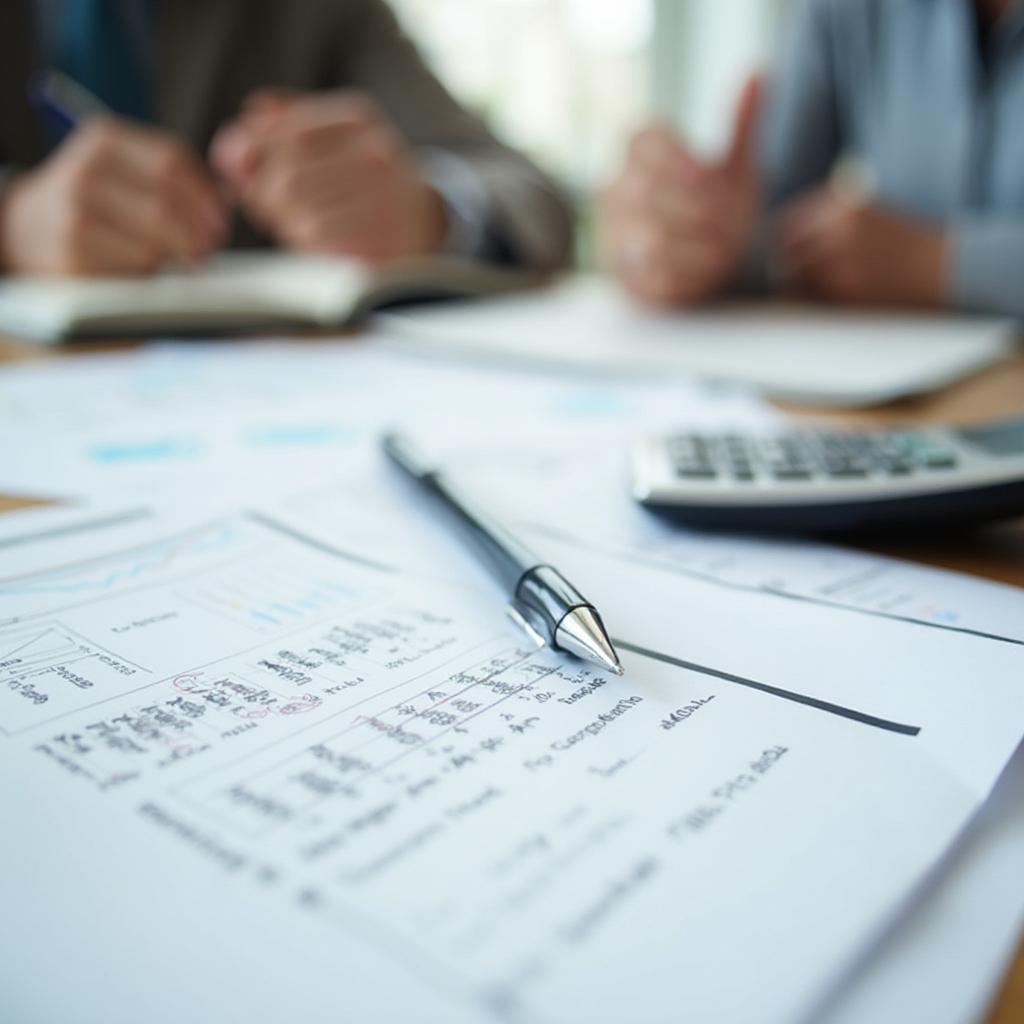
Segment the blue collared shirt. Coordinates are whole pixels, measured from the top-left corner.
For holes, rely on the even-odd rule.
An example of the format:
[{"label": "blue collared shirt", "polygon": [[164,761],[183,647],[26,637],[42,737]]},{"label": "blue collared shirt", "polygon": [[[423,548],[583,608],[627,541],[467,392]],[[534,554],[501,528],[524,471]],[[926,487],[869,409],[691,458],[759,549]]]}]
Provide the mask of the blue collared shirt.
[{"label": "blue collared shirt", "polygon": [[1016,3],[992,29],[982,50],[971,0],[800,0],[768,106],[764,142],[764,163],[772,207],[825,180],[839,155],[852,154],[867,168],[877,201],[947,226],[953,242],[952,304],[960,308],[1024,316],[1024,3]]}]

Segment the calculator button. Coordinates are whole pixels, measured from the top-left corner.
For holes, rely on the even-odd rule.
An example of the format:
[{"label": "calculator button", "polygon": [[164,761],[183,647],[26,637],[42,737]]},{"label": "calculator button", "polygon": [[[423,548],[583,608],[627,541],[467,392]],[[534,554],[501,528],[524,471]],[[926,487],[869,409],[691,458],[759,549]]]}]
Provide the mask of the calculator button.
[{"label": "calculator button", "polygon": [[811,478],[812,474],[809,468],[804,466],[788,465],[775,465],[769,467],[769,471],[774,478],[778,480],[806,480]]},{"label": "calculator button", "polygon": [[878,465],[881,471],[890,475],[909,475],[913,469],[912,465],[908,461],[899,459],[888,459],[884,458],[879,461]]},{"label": "calculator button", "polygon": [[957,463],[956,457],[952,452],[946,451],[929,451],[924,454],[923,459],[924,464],[927,469],[951,469],[956,467]]},{"label": "calculator button", "polygon": [[672,464],[677,477],[691,479],[707,479],[714,478],[717,474],[717,470],[709,457],[703,452],[696,452],[691,450],[684,453],[673,453]]},{"label": "calculator button", "polygon": [[854,478],[867,476],[869,472],[869,463],[861,457],[835,453],[827,453],[822,461],[824,471],[828,476],[836,478]]}]

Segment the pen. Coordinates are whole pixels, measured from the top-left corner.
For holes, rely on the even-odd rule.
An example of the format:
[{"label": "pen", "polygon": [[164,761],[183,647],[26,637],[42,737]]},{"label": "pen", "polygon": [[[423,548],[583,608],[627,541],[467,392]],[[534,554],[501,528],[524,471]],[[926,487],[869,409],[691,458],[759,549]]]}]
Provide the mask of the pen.
[{"label": "pen", "polygon": [[409,440],[400,434],[388,433],[382,439],[383,450],[394,463],[440,501],[463,527],[492,572],[510,594],[509,614],[539,645],[544,643],[621,675],[623,668],[598,612],[555,568],[543,562],[486,512],[458,492],[442,473],[419,454]]},{"label": "pen", "polygon": [[91,92],[69,76],[59,71],[50,69],[37,75],[30,80],[27,91],[30,102],[37,111],[53,120],[61,132],[68,133],[90,118],[110,113],[109,108]]}]

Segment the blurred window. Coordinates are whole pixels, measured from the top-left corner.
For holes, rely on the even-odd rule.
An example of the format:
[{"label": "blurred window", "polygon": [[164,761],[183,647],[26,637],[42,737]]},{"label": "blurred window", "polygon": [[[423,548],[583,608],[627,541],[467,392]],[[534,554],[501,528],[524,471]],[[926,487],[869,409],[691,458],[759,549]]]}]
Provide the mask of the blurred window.
[{"label": "blurred window", "polygon": [[486,116],[497,133],[532,156],[582,192],[602,182],[619,159],[623,141],[651,108],[651,56],[656,0],[391,0],[393,6],[435,68],[460,100]]},{"label": "blurred window", "polygon": [[423,52],[459,100],[483,115],[501,138],[523,150],[569,185],[581,203],[580,260],[586,266],[594,259],[589,195],[615,175],[630,135],[640,125],[656,117],[676,125],[699,151],[711,155],[722,147],[728,138],[736,95],[750,70],[768,64],[781,11],[794,0],[389,0]]}]

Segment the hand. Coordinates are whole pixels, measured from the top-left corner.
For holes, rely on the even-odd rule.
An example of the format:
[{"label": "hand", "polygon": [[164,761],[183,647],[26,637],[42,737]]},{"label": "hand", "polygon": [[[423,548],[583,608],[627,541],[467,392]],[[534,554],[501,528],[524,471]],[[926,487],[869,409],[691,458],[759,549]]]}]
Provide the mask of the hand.
[{"label": "hand", "polygon": [[288,94],[262,92],[249,99],[239,118],[220,130],[211,148],[211,160],[251,218],[279,241],[296,249],[358,256],[378,263],[437,251],[446,232],[444,205],[439,195],[426,183],[393,126],[369,99],[356,93]]},{"label": "hand", "polygon": [[755,139],[761,82],[756,77],[747,82],[739,102],[732,141],[724,158],[716,162],[701,161],[666,127],[652,127],[639,132],[632,141],[624,170],[603,196],[599,212],[603,259],[636,298],[656,304],[695,304],[713,297],[735,272],[749,244],[759,210],[760,196]]},{"label": "hand", "polygon": [[784,268],[798,286],[817,297],[836,302],[875,305],[941,306],[947,301],[950,257],[947,236],[941,227],[893,212],[882,206],[849,198],[832,188],[822,188],[797,199],[781,212],[777,227],[779,252]]},{"label": "hand", "polygon": [[167,259],[193,264],[221,243],[226,229],[226,218],[216,189],[188,148],[166,134],[116,119],[89,120],[36,169],[16,177],[5,187],[0,205],[0,266],[4,271],[63,275],[140,274],[152,272]]}]

